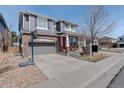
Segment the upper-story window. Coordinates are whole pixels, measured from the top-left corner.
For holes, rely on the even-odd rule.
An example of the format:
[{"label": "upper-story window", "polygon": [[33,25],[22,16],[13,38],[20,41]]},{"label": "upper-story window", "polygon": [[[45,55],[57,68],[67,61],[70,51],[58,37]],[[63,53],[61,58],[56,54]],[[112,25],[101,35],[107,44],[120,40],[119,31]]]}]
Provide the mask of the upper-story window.
[{"label": "upper-story window", "polygon": [[122,37],[118,40],[124,40],[124,38]]},{"label": "upper-story window", "polygon": [[66,29],[70,30],[71,29],[71,25],[69,24],[67,24],[65,25]]},{"label": "upper-story window", "polygon": [[77,30],[74,28],[76,27],[70,24],[67,24],[66,22],[65,26],[65,30],[73,31]]},{"label": "upper-story window", "polygon": [[25,21],[29,21],[29,15],[25,15]]},{"label": "upper-story window", "polygon": [[53,23],[53,30],[57,31],[56,30],[57,26],[56,23]]},{"label": "upper-story window", "polygon": [[39,18],[37,18],[37,28],[39,29],[48,30],[48,23],[47,19]]},{"label": "upper-story window", "polygon": [[74,31],[76,30],[75,26],[71,25],[71,30]]}]

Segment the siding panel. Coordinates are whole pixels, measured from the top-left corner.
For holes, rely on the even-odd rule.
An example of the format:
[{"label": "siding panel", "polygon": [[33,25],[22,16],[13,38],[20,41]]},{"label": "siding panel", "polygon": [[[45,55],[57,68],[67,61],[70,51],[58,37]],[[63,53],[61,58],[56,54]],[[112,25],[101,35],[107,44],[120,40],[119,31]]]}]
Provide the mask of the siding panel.
[{"label": "siding panel", "polygon": [[32,31],[36,30],[36,17],[32,15],[30,17],[30,30]]}]

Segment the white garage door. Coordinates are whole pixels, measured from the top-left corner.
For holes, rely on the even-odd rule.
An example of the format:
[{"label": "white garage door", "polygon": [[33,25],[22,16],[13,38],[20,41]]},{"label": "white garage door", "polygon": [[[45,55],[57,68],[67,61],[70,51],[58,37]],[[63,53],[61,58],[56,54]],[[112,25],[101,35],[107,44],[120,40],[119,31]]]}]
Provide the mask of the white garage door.
[{"label": "white garage door", "polygon": [[[49,54],[55,54],[57,50],[56,47],[56,43],[54,42],[34,42],[33,44],[34,48],[33,46],[34,51],[34,55],[38,55]],[[29,41],[29,54],[31,57],[32,51],[31,44]]]}]

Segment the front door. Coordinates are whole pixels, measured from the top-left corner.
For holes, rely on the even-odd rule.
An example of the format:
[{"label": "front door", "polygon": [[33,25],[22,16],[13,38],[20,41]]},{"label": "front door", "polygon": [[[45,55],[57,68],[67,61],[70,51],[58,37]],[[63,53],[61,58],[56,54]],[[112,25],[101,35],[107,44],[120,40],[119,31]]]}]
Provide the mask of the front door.
[{"label": "front door", "polygon": [[71,50],[75,50],[77,46],[78,42],[77,37],[71,37],[73,36],[69,37],[70,49]]},{"label": "front door", "polygon": [[66,49],[66,37],[63,37],[63,49]]}]

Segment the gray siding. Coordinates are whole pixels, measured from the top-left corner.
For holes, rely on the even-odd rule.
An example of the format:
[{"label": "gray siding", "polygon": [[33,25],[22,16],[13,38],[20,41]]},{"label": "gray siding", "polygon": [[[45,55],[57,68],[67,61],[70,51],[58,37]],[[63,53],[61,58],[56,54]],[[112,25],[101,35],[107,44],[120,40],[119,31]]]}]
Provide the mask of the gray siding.
[{"label": "gray siding", "polygon": [[48,20],[48,30],[52,32],[53,32],[53,21],[52,20]]},{"label": "gray siding", "polygon": [[61,26],[60,22],[57,22],[57,26],[56,29],[59,33],[61,30]]},{"label": "gray siding", "polygon": [[19,30],[20,32],[23,27],[23,15],[20,15],[19,22]]},{"label": "gray siding", "polygon": [[[57,23],[57,31],[62,32],[66,31],[65,28],[65,22],[60,21],[58,22]],[[77,31],[77,26],[76,29]],[[72,23],[72,25],[73,25],[73,24]],[[70,30],[69,29],[69,31],[70,31]]]},{"label": "gray siding", "polygon": [[[26,16],[29,15],[29,14],[26,14],[25,13],[20,15],[20,23],[19,23],[19,27],[21,27],[19,29],[21,28],[22,29],[22,24],[23,24],[23,29],[25,31],[26,30],[26,31],[29,31],[30,30],[30,31],[36,30],[36,27],[37,27],[37,17],[39,17],[38,15],[35,15],[35,14],[30,14],[30,24],[29,24],[29,21],[26,21]],[[58,22],[53,21],[51,18],[48,17],[47,20],[48,20],[48,30],[46,31],[55,32],[55,31],[62,32],[62,31],[65,31],[65,27],[64,26],[65,26],[65,22],[64,21],[58,21]],[[21,15],[23,15],[23,18],[21,18]],[[56,24],[56,28],[55,27],[54,24]],[[42,29],[38,29],[42,31]],[[22,19],[24,22],[22,22]],[[41,16],[42,17],[42,16]],[[55,23],[54,22],[55,22]],[[23,23],[24,23],[24,24]],[[72,24],[73,25],[73,24]],[[44,31],[44,30],[43,31]]]},{"label": "gray siding", "polygon": [[[24,18],[24,22],[22,23],[24,23],[23,27],[24,25],[23,29],[27,31],[29,31],[30,28],[30,31],[32,31],[36,30],[37,24],[37,17],[33,15],[30,15],[30,25],[28,20],[27,22],[26,20],[26,16],[25,14],[23,20]],[[48,19],[48,30],[46,31],[54,32],[53,23],[53,21]],[[20,22],[22,20],[21,18]],[[40,29],[41,30],[42,32],[42,29]],[[30,26],[31,27],[29,27],[29,26]],[[44,31],[45,30],[43,30],[43,31]]]},{"label": "gray siding", "polygon": [[66,25],[62,22],[58,22],[57,25],[57,30],[60,32],[65,31],[64,25]]},{"label": "gray siding", "polygon": [[64,24],[65,23],[61,22],[61,31],[65,31]]},{"label": "gray siding", "polygon": [[36,23],[37,19],[36,21],[36,16],[31,15],[30,18],[30,30],[32,31],[36,30],[36,26],[37,22]]},{"label": "gray siding", "polygon": [[24,25],[23,29],[29,31],[29,21],[26,21],[26,16],[25,14],[23,20],[24,18],[23,22],[24,20],[23,24],[24,23],[23,27]]},{"label": "gray siding", "polygon": [[4,33],[3,35],[4,30],[4,26],[2,22],[0,20],[0,50],[3,51],[3,46],[4,40],[3,42],[4,38]]},{"label": "gray siding", "polygon": [[8,29],[6,24],[5,21],[1,15],[0,16],[0,51],[5,51],[7,50],[3,49],[3,47],[8,45],[9,41],[9,35],[8,37],[9,29]]}]

